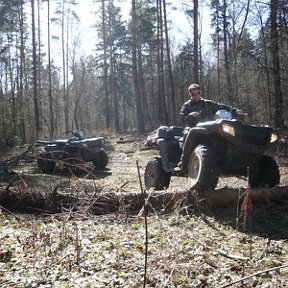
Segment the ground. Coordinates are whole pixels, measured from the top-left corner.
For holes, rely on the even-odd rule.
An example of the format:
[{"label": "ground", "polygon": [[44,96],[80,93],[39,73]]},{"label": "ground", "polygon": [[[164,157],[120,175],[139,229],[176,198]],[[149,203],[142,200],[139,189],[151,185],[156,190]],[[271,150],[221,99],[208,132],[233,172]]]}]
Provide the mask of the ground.
[{"label": "ground", "polygon": [[[87,175],[73,175],[59,170],[55,175],[44,174],[39,171],[33,157],[20,161],[12,170],[17,173],[0,183],[0,201],[8,190],[23,195],[28,194],[45,200],[47,195],[55,194],[68,195],[77,201],[77,209],[63,205],[61,212],[52,214],[42,208],[32,207],[23,211],[2,206],[0,217],[0,287],[51,287],[55,288],[102,287],[146,287],[177,287],[287,287],[288,267],[288,242],[288,202],[281,199],[277,202],[253,203],[248,213],[242,215],[237,203],[227,206],[219,206],[202,203],[198,205],[183,205],[183,202],[171,206],[148,206],[149,214],[146,219],[143,209],[131,211],[126,203],[109,210],[108,203],[117,203],[111,198],[111,194],[127,196],[140,191],[146,162],[158,151],[143,149],[144,139],[125,136],[120,142],[118,137],[109,137],[106,146],[110,161],[108,170],[95,172],[97,176]],[[231,190],[246,189],[246,181],[227,177],[219,182],[217,189],[225,187]],[[173,179],[166,193],[171,195],[185,192],[189,187],[187,180],[183,178]],[[287,192],[287,166],[284,159],[277,154],[277,160],[280,166],[281,176],[281,187]],[[18,147],[12,150],[5,150],[1,155],[1,160],[20,154],[28,147]],[[99,208],[107,207],[106,213],[93,213],[95,205]],[[248,277],[238,283],[237,280]]]}]

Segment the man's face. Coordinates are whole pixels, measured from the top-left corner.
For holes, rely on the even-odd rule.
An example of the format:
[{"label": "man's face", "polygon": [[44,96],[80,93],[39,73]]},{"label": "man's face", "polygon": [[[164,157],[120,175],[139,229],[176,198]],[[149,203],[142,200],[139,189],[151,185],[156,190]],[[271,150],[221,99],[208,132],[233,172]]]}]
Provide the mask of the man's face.
[{"label": "man's face", "polygon": [[192,101],[195,101],[196,102],[200,100],[201,96],[201,90],[199,89],[191,89],[189,92],[190,98],[191,96]]}]

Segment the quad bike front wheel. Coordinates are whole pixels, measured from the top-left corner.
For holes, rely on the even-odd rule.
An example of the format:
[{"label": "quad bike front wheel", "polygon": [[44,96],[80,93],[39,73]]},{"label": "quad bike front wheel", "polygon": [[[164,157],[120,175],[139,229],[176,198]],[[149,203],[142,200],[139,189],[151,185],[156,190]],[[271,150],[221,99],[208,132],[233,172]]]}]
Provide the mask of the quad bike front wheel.
[{"label": "quad bike front wheel", "polygon": [[210,147],[206,145],[198,145],[192,153],[190,157],[188,168],[188,177],[190,181],[191,187],[192,189],[207,190],[216,188],[219,178],[215,170],[216,166],[214,153]]},{"label": "quad bike front wheel", "polygon": [[105,168],[108,164],[108,156],[105,150],[101,149],[97,154],[97,155],[93,161],[92,162],[95,168],[101,169]]},{"label": "quad bike front wheel", "polygon": [[273,187],[279,184],[280,182],[280,175],[279,168],[276,161],[271,157],[267,155],[263,155],[260,160],[256,167],[251,171],[250,176],[250,182],[251,188],[262,187],[264,186]]},{"label": "quad bike front wheel", "polygon": [[40,170],[45,173],[52,172],[54,171],[56,164],[54,160],[52,159],[50,154],[48,153],[43,153],[39,155],[37,159],[37,165]]},{"label": "quad bike front wheel", "polygon": [[156,190],[162,190],[169,187],[170,183],[171,174],[164,171],[162,167],[161,157],[156,157],[151,160],[148,163],[145,170],[144,178],[145,188],[148,189],[152,188]]}]

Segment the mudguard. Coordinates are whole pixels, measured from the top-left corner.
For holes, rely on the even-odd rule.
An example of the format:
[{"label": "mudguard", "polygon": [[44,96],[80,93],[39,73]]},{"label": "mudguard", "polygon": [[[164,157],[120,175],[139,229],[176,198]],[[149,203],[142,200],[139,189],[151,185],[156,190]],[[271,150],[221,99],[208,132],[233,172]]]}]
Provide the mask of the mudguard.
[{"label": "mudguard", "polygon": [[186,171],[188,168],[188,162],[191,154],[197,145],[206,143],[207,145],[209,142],[209,132],[206,128],[198,127],[195,127],[191,128],[186,136],[184,136],[184,141],[182,155],[182,169]]}]

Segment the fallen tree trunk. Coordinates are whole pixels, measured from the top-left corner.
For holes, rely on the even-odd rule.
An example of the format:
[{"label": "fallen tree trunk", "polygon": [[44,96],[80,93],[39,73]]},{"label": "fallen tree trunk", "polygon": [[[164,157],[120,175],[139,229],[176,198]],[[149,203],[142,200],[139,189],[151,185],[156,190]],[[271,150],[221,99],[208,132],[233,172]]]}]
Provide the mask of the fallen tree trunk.
[{"label": "fallen tree trunk", "polygon": [[[84,211],[99,215],[124,211],[128,213],[139,213],[143,207],[145,201],[150,212],[165,213],[188,206],[211,205],[209,206],[238,205],[242,203],[245,189],[238,189],[224,188],[216,190],[200,192],[195,190],[174,192],[168,191],[148,191],[144,193],[138,192],[122,192],[94,193],[87,197],[87,194],[81,198],[58,191],[58,187],[49,193],[33,192],[23,189],[19,191],[18,187],[14,187],[9,184],[7,187],[0,189],[0,205],[12,211],[22,210],[39,211],[43,211],[53,213],[58,213],[63,211],[63,209],[68,209],[74,211]],[[250,190],[250,196],[253,204],[258,203],[283,202],[288,200],[288,188],[280,186],[272,189],[264,188]]]},{"label": "fallen tree trunk", "polygon": [[[208,201],[212,205],[229,205],[235,203],[242,203],[244,194],[248,189],[235,189],[224,188],[216,190],[210,191],[205,191],[199,194],[198,195],[198,201]],[[250,195],[252,203],[267,203],[273,201],[280,201],[288,200],[288,187],[284,186],[279,187],[269,188],[263,187],[265,188],[250,189]]]}]

